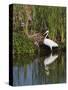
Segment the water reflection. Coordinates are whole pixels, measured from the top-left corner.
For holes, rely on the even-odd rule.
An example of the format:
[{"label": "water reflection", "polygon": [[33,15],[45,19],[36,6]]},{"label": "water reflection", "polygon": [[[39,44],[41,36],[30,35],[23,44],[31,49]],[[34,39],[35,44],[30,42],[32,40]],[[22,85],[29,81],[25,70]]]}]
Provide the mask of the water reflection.
[{"label": "water reflection", "polygon": [[52,54],[51,52],[50,56],[44,59],[44,63],[45,67],[50,64],[54,62],[58,57],[58,55],[52,55]]},{"label": "water reflection", "polygon": [[58,54],[52,55],[52,54],[51,52],[50,56],[46,57],[44,60],[44,64],[47,76],[48,74],[49,76],[49,70],[48,66],[54,62],[58,57]]},{"label": "water reflection", "polygon": [[48,56],[35,56],[23,55],[25,56],[20,55],[14,56],[13,69],[13,85],[15,86],[28,85],[32,85],[45,84],[60,83],[64,83],[66,80],[66,58],[65,53],[59,53],[61,54],[57,54],[53,55],[51,54]]}]

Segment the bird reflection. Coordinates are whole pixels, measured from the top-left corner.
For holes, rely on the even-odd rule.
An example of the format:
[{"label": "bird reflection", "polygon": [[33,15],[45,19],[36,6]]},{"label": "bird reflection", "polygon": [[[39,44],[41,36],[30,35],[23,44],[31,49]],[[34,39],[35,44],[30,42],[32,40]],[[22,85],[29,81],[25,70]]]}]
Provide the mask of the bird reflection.
[{"label": "bird reflection", "polygon": [[46,73],[46,75],[49,75],[49,65],[53,63],[58,57],[58,55],[57,54],[53,55],[52,56],[52,52],[48,58],[47,56],[44,60],[44,64]]}]

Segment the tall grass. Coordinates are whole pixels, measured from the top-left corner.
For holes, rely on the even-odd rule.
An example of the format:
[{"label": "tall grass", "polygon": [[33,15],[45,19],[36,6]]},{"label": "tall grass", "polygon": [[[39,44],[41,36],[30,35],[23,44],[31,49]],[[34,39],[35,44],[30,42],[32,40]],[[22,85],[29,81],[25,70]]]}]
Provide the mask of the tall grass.
[{"label": "tall grass", "polygon": [[[26,35],[22,32],[37,32],[44,33],[46,30],[47,28],[49,31],[49,37],[53,40],[57,42],[60,46],[61,48],[63,44],[63,47],[65,47],[66,39],[66,9],[65,7],[61,7],[47,6],[38,6],[22,5],[16,4],[14,5],[13,6],[13,30],[14,34],[13,35],[13,43],[14,41],[13,46],[15,51],[16,49],[16,52],[18,52],[22,51],[24,53],[34,52],[34,48],[35,48],[31,40],[29,40],[27,36],[24,36]],[[21,27],[21,22],[24,22],[25,26],[23,27]],[[28,21],[28,20],[30,16],[32,20],[31,19],[30,25]]]}]

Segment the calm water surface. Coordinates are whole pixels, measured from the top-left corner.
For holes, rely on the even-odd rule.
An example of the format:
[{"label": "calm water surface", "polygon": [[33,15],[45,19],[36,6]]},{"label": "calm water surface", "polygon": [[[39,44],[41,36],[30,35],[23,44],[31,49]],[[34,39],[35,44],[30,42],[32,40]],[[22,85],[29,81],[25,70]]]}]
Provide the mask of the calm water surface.
[{"label": "calm water surface", "polygon": [[29,85],[34,85],[47,84],[60,83],[64,83],[66,80],[66,57],[65,53],[60,53],[62,52],[55,54],[50,53],[49,55],[39,56],[40,55],[35,56],[23,55],[25,56],[21,55],[14,56],[13,69],[13,84],[14,86]]}]

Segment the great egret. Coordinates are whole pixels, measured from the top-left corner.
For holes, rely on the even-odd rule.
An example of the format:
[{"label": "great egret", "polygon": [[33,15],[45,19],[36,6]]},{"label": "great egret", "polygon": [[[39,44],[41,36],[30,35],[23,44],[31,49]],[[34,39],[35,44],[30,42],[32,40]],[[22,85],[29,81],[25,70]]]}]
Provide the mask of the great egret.
[{"label": "great egret", "polygon": [[58,55],[52,55],[52,52],[51,55],[48,57],[44,59],[44,64],[47,76],[48,74],[49,76],[49,69],[48,65],[52,64],[58,57]]},{"label": "great egret", "polygon": [[49,46],[52,51],[53,46],[54,47],[58,47],[58,44],[52,40],[48,38],[47,39],[49,31],[48,30],[42,35],[46,35],[45,36],[43,43],[47,46]]},{"label": "great egret", "polygon": [[44,63],[45,66],[52,64],[58,57],[57,53],[56,55],[52,55],[52,52],[51,55],[49,57],[45,58]]}]

